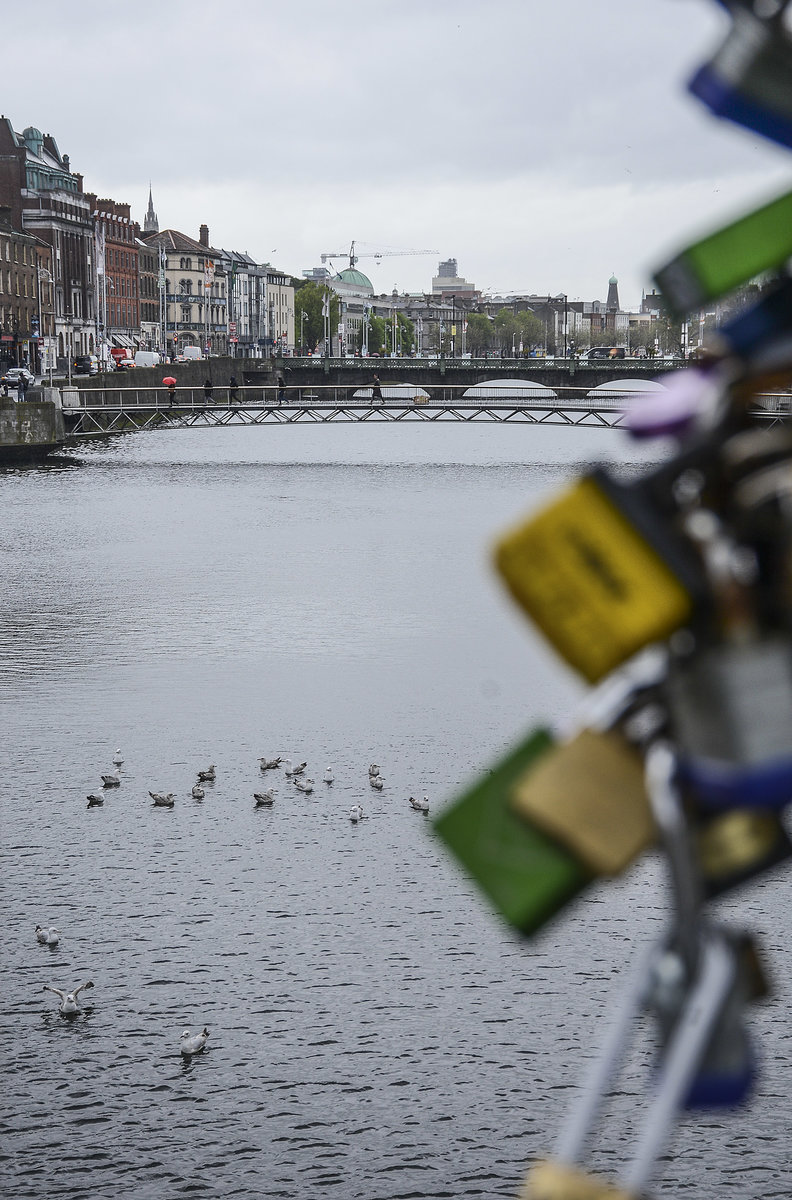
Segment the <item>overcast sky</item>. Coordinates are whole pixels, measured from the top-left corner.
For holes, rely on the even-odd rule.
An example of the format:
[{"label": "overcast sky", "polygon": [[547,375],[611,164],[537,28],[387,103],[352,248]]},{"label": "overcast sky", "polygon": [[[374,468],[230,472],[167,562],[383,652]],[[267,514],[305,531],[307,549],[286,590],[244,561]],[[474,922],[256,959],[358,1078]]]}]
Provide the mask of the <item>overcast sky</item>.
[{"label": "overcast sky", "polygon": [[[712,117],[684,91],[690,72],[712,54],[727,29],[725,12],[712,0],[345,0],[235,0],[224,5],[204,0],[142,0],[123,6],[103,0],[39,0],[33,9],[17,4],[4,13],[3,111],[18,132],[30,124],[53,136],[92,192],[132,204],[133,216],[143,223],[150,181],[161,228],[173,227],[197,238],[200,223],[208,223],[212,245],[241,250],[297,275],[354,241],[376,290],[429,290],[440,258],[456,257],[461,275],[484,291],[522,290],[604,300],[611,272],[618,276],[623,307],[636,307],[656,265],[696,233],[787,187],[790,173],[784,150]],[[364,257],[385,250],[432,250],[428,255]]]}]

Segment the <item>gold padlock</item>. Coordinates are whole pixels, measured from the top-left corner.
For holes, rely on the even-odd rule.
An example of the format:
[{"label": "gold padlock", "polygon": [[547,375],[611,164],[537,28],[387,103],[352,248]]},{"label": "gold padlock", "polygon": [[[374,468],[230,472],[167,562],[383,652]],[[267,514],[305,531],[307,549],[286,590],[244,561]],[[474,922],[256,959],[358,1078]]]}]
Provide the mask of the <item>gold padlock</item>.
[{"label": "gold padlock", "polygon": [[634,1200],[634,1193],[629,1193],[613,1185],[602,1179],[569,1165],[546,1161],[538,1163],[531,1169],[520,1194],[519,1200]]},{"label": "gold padlock", "polygon": [[618,730],[597,731],[584,729],[569,741],[556,745],[516,781],[512,789],[512,807],[519,815],[563,844],[594,875],[613,876],[625,870],[639,854],[653,843],[656,833],[645,785],[643,758]]}]

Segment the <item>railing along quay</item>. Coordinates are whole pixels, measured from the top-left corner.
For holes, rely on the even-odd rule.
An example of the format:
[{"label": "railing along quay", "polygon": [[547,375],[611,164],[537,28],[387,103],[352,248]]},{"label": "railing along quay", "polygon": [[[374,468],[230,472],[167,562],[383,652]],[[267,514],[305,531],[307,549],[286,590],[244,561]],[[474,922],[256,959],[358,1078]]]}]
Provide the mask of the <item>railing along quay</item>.
[{"label": "railing along quay", "polygon": [[[275,424],[325,424],[351,422],[429,423],[448,422],[519,424],[612,428],[619,426],[626,404],[650,393],[619,388],[591,390],[571,387],[552,389],[543,386],[512,388],[502,385],[468,388],[457,385],[441,385],[421,390],[412,385],[382,385],[382,400],[373,397],[371,386],[354,388],[335,385],[281,386],[246,386],[214,388],[211,397],[200,387],[175,387],[171,393],[167,388],[71,389],[63,409],[69,436],[74,438],[159,429]],[[789,415],[792,398],[787,392],[761,395],[754,410],[757,417],[774,421]]]}]

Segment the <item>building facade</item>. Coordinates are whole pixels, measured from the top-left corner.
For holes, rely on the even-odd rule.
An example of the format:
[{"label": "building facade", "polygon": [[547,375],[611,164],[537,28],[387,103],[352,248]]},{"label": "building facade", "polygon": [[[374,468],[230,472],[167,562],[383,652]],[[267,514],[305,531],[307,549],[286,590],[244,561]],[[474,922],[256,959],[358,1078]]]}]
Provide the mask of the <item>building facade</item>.
[{"label": "building facade", "polygon": [[82,176],[71,171],[68,155],[62,155],[54,139],[31,126],[18,135],[7,118],[0,116],[0,204],[10,209],[12,226],[45,242],[51,249],[51,274],[53,278],[54,337],[59,366],[64,366],[74,355],[96,352],[95,270],[93,221],[90,203],[84,193]]},{"label": "building facade", "polygon": [[107,199],[98,199],[93,193],[88,193],[95,225],[95,247],[97,306],[97,341],[100,361],[106,362],[112,349],[120,348],[132,352],[141,346],[138,248],[140,227],[130,218],[130,205]]},{"label": "building facade", "polygon": [[201,225],[198,241],[174,229],[141,235],[144,243],[161,258],[161,320],[160,345],[167,357],[175,357],[187,346],[200,348],[204,354],[228,355],[227,300],[227,279],[222,267],[222,252],[210,246],[208,226]]},{"label": "building facade", "polygon": [[51,251],[48,244],[13,227],[10,207],[0,205],[0,367],[6,369],[11,366],[25,365],[36,374],[55,364],[51,357],[54,349],[54,312]]}]

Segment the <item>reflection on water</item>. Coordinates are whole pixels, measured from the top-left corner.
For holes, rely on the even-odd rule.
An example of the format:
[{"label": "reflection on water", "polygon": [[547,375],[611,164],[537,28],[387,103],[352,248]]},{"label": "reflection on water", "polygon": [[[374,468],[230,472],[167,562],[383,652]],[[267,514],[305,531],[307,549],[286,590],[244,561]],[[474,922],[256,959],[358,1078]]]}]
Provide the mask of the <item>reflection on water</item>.
[{"label": "reflection on water", "polygon": [[[666,927],[662,870],[648,858],[624,880],[594,889],[534,943],[522,944],[496,923],[405,798],[426,791],[435,807],[532,724],[561,716],[581,689],[508,602],[487,565],[492,537],[604,452],[617,460],[624,447],[614,434],[572,431],[530,441],[526,430],[348,428],[150,434],[94,444],[79,452],[80,468],[57,465],[0,475],[4,511],[0,690],[6,738],[2,796],[6,1094],[1,1126],[0,1187],[5,1196],[338,1196],[339,1200],[513,1195],[530,1159],[547,1152],[636,946]],[[779,997],[759,1011],[754,1023],[768,1047],[759,1097],[743,1113],[687,1118],[656,1195],[788,1195],[785,1010]],[[761,931],[779,962],[788,940],[777,879],[769,879],[733,903],[735,917]],[[598,1154],[608,1171],[626,1150],[645,1054],[638,1053]],[[274,807],[254,810],[260,755],[307,759],[316,785],[307,797],[273,771]],[[81,1017],[65,1022],[43,984],[71,988],[89,977],[96,985]],[[118,745],[123,751],[122,783],[98,809],[86,807]],[[211,1028],[205,1053],[185,1065],[178,1050],[182,1028]],[[203,802],[189,796],[196,770],[218,765]],[[36,943],[37,923],[61,929],[57,950]],[[369,762],[379,762],[387,786],[378,794],[367,785]],[[148,792],[175,791],[174,810],[153,808]],[[356,827],[347,818],[356,801],[367,815]]]}]

